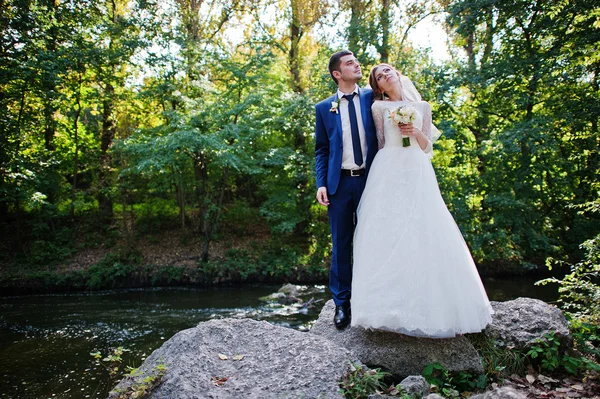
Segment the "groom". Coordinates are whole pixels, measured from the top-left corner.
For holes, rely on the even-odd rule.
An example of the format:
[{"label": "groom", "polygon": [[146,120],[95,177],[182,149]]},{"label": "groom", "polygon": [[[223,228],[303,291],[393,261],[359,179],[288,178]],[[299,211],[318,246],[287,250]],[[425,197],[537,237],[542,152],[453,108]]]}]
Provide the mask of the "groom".
[{"label": "groom", "polygon": [[338,88],[337,92],[331,97],[322,101],[316,105],[316,131],[315,140],[317,200],[322,206],[327,206],[332,238],[332,259],[329,284],[336,307],[334,322],[336,328],[343,329],[350,323],[351,313],[350,305],[352,274],[352,242],[356,218],[355,213],[365,186],[368,169],[378,149],[378,145],[371,112],[372,90],[359,88],[357,84],[362,77],[361,67],[353,53],[347,50],[342,50],[332,55],[329,62],[329,71]]}]

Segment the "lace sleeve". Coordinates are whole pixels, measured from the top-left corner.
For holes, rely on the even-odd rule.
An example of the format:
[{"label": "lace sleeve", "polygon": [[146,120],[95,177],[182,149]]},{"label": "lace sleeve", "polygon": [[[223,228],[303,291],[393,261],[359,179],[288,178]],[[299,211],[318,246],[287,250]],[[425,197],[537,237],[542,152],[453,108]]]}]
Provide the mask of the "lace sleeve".
[{"label": "lace sleeve", "polygon": [[384,108],[382,106],[380,101],[375,101],[371,107],[372,115],[376,130],[378,143],[378,148],[381,149],[383,148],[385,143],[384,134],[384,122],[383,118]]},{"label": "lace sleeve", "polygon": [[422,101],[423,118],[422,123],[422,131],[428,141],[427,147],[423,151],[431,157],[433,156],[432,139],[432,113],[430,104],[424,101]]}]

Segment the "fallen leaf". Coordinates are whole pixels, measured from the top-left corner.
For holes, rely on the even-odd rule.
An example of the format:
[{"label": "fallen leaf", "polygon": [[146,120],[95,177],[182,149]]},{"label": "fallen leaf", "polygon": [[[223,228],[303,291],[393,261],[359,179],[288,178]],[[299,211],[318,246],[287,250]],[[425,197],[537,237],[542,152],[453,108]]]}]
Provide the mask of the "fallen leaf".
[{"label": "fallen leaf", "polygon": [[550,383],[556,383],[559,381],[541,374],[540,373],[537,377],[539,381],[543,384]]},{"label": "fallen leaf", "polygon": [[223,354],[219,353],[218,356],[221,360],[228,360],[228,356]]},{"label": "fallen leaf", "polygon": [[211,377],[211,381],[212,381],[214,385],[219,386],[223,386],[228,379],[230,377],[220,377],[222,378],[216,377]]},{"label": "fallen leaf", "polygon": [[580,391],[584,390],[584,387],[582,385],[576,384],[574,385],[572,385],[571,388],[575,390]]},{"label": "fallen leaf", "polygon": [[527,381],[531,384],[533,384],[536,380],[536,378],[532,375],[528,374],[526,377]]},{"label": "fallen leaf", "polygon": [[236,355],[233,358],[234,361],[238,361],[242,360],[245,356],[246,355],[240,354]]}]

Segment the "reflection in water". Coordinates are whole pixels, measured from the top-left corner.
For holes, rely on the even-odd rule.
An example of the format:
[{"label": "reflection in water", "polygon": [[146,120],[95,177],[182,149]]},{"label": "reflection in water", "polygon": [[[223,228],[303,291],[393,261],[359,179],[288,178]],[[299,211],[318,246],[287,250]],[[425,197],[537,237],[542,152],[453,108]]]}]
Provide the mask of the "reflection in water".
[{"label": "reflection in water", "polygon": [[[316,318],[324,302],[330,298],[325,286],[301,287],[300,296],[306,304],[312,297],[316,304],[309,307],[298,304],[286,305],[259,299],[276,291],[278,286],[245,286],[202,289],[177,288],[159,289],[141,289],[54,295],[42,295],[0,298],[0,398],[105,398],[107,373],[103,362],[96,362],[89,353],[99,351],[106,356],[113,347],[122,346],[132,351],[124,354],[122,363],[136,368],[155,349],[177,332],[209,319],[231,317],[247,317],[301,330],[308,330]],[[556,287],[533,287],[535,280],[519,278],[515,280],[489,280],[484,283],[491,300],[505,300],[523,296],[535,297],[549,301],[556,298]]]},{"label": "reflection in water", "polygon": [[0,355],[3,360],[0,364],[0,398],[34,398],[49,397],[72,398],[104,398],[107,373],[102,362],[95,361],[90,353],[98,350],[106,356],[113,347],[122,346],[130,350],[123,357],[125,365],[136,367],[155,349],[178,331],[195,326],[199,322],[217,318],[232,317],[236,318],[247,317],[301,330],[308,330],[328,296],[324,286],[303,287],[299,296],[307,301],[312,298],[317,302],[316,307],[305,307],[300,304],[284,305],[274,302],[261,301],[260,298],[278,290],[279,286],[231,287],[207,289],[170,288],[166,289],[143,289],[57,295],[43,295],[0,298]]}]

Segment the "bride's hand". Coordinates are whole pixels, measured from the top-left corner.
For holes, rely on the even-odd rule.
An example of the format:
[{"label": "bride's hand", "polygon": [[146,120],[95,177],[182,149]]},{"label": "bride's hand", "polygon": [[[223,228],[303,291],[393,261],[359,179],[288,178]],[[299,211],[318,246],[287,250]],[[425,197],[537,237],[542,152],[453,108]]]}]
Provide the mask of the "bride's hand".
[{"label": "bride's hand", "polygon": [[407,123],[409,124],[400,124],[399,127],[402,135],[409,136],[415,136],[416,134],[416,132],[412,123]]}]

